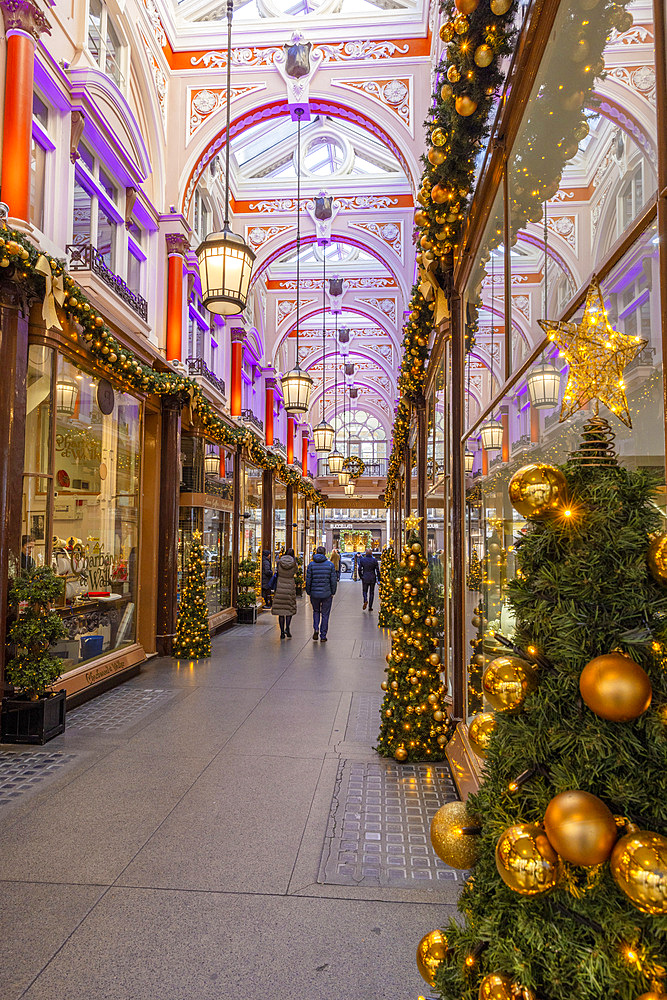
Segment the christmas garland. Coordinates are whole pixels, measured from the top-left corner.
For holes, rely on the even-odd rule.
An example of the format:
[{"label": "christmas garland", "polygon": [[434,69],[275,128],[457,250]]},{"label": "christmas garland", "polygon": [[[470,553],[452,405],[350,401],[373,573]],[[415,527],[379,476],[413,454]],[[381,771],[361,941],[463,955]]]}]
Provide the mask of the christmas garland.
[{"label": "christmas garland", "polygon": [[283,483],[295,486],[302,495],[319,506],[327,506],[327,498],[295,470],[289,469],[283,459],[266,450],[248,429],[231,427],[218,416],[194,379],[174,372],[157,372],[137,358],[131,350],[119,342],[79,286],[66,271],[64,262],[39,251],[20,233],[10,229],[3,223],[0,238],[0,269],[14,267],[13,278],[31,294],[38,279],[45,282],[45,305],[54,319],[56,302],[80,329],[78,336],[103,369],[115,379],[124,390],[135,390],[159,396],[180,396],[183,406],[190,405],[192,412],[197,415],[204,431],[216,444],[230,446],[245,446],[252,461],[264,470],[275,471]]}]

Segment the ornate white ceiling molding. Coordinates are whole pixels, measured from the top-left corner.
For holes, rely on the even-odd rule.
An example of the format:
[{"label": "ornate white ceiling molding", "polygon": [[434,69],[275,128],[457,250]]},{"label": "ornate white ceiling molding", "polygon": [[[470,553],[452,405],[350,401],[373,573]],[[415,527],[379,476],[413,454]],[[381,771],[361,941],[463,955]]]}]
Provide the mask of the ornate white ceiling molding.
[{"label": "ornate white ceiling molding", "polygon": [[[203,125],[217,113],[226,111],[226,88],[210,87],[212,88],[188,88],[187,100],[188,104],[188,119],[186,129],[186,145],[190,142]],[[231,103],[255,93],[266,89],[266,83],[242,86],[233,86],[231,90]]]},{"label": "ornate white ceiling molding", "polygon": [[392,113],[408,130],[411,136],[414,136],[413,81],[412,76],[406,75],[401,77],[374,79],[344,80],[332,80],[332,86],[346,89],[362,93],[373,101]]}]

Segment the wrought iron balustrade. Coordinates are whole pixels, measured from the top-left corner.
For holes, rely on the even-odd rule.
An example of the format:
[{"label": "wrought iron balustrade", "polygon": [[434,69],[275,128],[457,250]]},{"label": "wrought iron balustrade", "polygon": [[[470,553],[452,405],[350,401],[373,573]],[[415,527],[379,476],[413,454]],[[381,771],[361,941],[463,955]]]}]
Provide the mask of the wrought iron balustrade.
[{"label": "wrought iron balustrade", "polygon": [[264,424],[262,420],[255,415],[251,409],[242,409],[241,414],[242,419],[256,429],[261,435],[264,430]]},{"label": "wrought iron balustrade", "polygon": [[280,440],[276,438],[273,444],[273,450],[280,452],[284,456],[286,456],[286,448],[284,444]]},{"label": "wrought iron balustrade", "polygon": [[202,358],[198,357],[188,357],[185,362],[187,366],[189,375],[204,378],[226,398],[226,389],[224,380],[215,375],[208,367]]},{"label": "wrought iron balustrade", "polygon": [[[388,460],[385,458],[374,460],[364,460],[364,470],[360,478],[381,478],[387,476],[387,470]],[[319,458],[317,466],[317,475],[321,477],[333,475],[329,472],[328,463],[328,458]]]},{"label": "wrought iron balustrade", "polygon": [[148,321],[148,303],[143,297],[130,289],[122,278],[113,272],[98,249],[89,243],[71,244],[65,248],[70,257],[69,270],[73,272],[80,271],[90,271],[98,275],[104,283],[114,291],[127,305],[145,321]]}]

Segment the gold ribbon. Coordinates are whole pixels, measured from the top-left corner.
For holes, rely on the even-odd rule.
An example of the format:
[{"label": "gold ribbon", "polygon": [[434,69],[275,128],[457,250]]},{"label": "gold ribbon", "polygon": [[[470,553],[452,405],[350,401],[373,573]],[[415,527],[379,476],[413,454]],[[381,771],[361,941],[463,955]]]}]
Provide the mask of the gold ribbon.
[{"label": "gold ribbon", "polygon": [[419,290],[425,301],[429,302],[435,300],[434,321],[434,325],[438,326],[440,322],[448,318],[450,314],[447,301],[445,294],[433,272],[436,261],[434,259],[426,262],[426,267],[420,262],[418,268],[420,281]]},{"label": "gold ribbon", "polygon": [[64,277],[62,273],[54,278],[49,260],[43,253],[38,258],[35,265],[35,270],[44,276],[46,286],[42,312],[42,316],[48,329],[54,328],[62,330],[62,326],[57,316],[56,305],[62,306],[65,300]]}]

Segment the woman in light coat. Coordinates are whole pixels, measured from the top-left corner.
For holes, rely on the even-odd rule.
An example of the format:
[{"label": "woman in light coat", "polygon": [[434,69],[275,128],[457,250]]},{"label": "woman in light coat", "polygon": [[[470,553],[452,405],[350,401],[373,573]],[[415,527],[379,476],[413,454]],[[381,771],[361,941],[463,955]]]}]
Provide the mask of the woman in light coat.
[{"label": "woman in light coat", "polygon": [[289,548],[278,560],[277,567],[277,582],[270,613],[278,616],[281,629],[281,638],[291,638],[290,623],[297,610],[295,575],[297,566],[293,548]]}]

